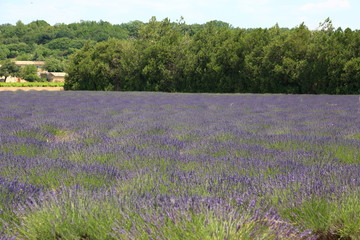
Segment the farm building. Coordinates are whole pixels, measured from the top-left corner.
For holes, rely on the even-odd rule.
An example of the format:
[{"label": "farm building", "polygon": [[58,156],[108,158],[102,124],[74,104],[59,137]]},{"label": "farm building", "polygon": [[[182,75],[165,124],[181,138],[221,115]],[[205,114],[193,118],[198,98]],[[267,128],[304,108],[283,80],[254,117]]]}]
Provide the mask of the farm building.
[{"label": "farm building", "polygon": [[66,74],[65,72],[49,72],[47,77],[50,82],[65,82],[65,78]]},{"label": "farm building", "polygon": [[15,64],[21,67],[23,67],[29,65],[35,65],[39,72],[40,70],[45,64],[45,62],[43,61],[15,61]]}]

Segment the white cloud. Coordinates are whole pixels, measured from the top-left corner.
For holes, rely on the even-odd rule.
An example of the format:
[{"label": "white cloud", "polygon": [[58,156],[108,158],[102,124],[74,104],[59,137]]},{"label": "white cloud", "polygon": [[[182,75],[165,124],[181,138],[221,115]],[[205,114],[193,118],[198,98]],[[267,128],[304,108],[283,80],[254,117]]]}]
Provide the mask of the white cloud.
[{"label": "white cloud", "polygon": [[345,9],[350,8],[350,4],[349,0],[329,0],[325,1],[316,3],[309,3],[304,5],[300,7],[300,10],[306,12],[319,12],[332,10]]}]

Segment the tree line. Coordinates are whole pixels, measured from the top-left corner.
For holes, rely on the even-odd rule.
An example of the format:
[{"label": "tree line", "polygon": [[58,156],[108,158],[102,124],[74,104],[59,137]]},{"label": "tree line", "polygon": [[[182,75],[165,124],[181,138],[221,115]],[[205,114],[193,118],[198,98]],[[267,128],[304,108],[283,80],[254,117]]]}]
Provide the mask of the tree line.
[{"label": "tree line", "polygon": [[261,93],[298,93],[321,94],[360,94],[360,30],[334,28],[330,19],[326,19],[317,30],[309,30],[304,23],[291,29],[278,27],[250,29],[233,28],[230,24],[220,21],[212,21],[205,24],[186,24],[183,19],[172,23],[169,19],[158,21],[154,16],[148,23],[137,21],[116,25],[101,21],[97,22],[83,21],[79,23],[50,25],[44,21],[36,21],[26,25],[20,22],[15,25],[0,25],[0,59],[15,58],[19,60],[47,60],[47,67],[60,65],[68,74],[65,84],[65,90],[107,90],[140,91],[192,92]]},{"label": "tree line", "polygon": [[79,51],[72,55],[68,69],[68,75],[65,85],[65,89],[80,90],[108,90],[186,92],[256,93],[323,94],[355,94],[360,93],[360,31],[348,29],[334,29],[330,19],[326,19],[316,31],[311,31],[303,24],[291,29],[282,29],[277,25],[268,29],[246,29],[234,28],[230,25],[219,21],[208,22],[194,34],[183,21],[171,22],[168,18],[160,22],[153,18],[146,24],[142,25],[139,29],[137,38],[123,40],[113,39],[94,44],[87,44]]},{"label": "tree line", "polygon": [[78,23],[62,24],[64,23],[52,25],[43,20],[37,20],[25,25],[22,21],[18,21],[15,25],[9,24],[4,24],[0,25],[0,62],[9,59],[13,59],[25,61],[44,61],[48,62],[47,67],[50,71],[64,71],[65,69],[68,57],[83,47],[86,42],[99,42],[108,40],[110,38],[127,39],[136,35],[137,29],[143,24],[140,20],[117,25],[113,25],[108,22],[102,21],[82,21]]}]

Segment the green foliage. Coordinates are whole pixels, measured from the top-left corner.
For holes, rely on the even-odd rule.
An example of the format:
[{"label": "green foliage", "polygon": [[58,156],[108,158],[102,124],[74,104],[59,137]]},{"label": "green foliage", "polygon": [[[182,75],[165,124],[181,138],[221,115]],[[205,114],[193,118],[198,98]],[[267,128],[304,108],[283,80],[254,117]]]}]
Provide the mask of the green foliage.
[{"label": "green foliage", "polygon": [[33,212],[23,216],[17,231],[17,235],[27,239],[100,239],[116,239],[109,235],[111,228],[115,221],[115,218],[120,218],[121,216],[118,212],[114,211],[114,206],[107,202],[97,202],[90,199],[85,199],[78,196],[78,198],[59,203],[54,200],[46,203],[42,207],[34,208]]},{"label": "green foliage", "polygon": [[[67,24],[57,24],[53,26],[42,20],[37,20],[25,25],[25,24],[19,21],[15,25],[7,24],[0,25],[0,59],[11,58],[20,58],[17,60],[44,60],[44,58],[52,57],[60,60],[61,58],[66,57],[82,47],[87,41],[92,40],[99,42],[107,40],[111,38],[125,39],[129,37],[128,33],[131,32],[125,26],[119,25],[111,25],[110,23],[102,21],[97,22],[93,21],[82,21],[79,23]],[[133,28],[132,33],[135,37],[138,28]]]},{"label": "green foliage", "polygon": [[55,53],[57,53],[59,55],[67,56],[75,52],[76,50],[81,48],[82,47],[83,47],[87,40],[77,39],[71,39],[67,37],[63,37],[61,38],[57,38],[52,40],[46,44],[46,47]]},{"label": "green foliage", "polygon": [[19,72],[19,68],[15,63],[10,60],[6,60],[0,67],[0,76],[4,76],[6,82],[7,77],[12,76],[17,76]]},{"label": "green foliage", "polygon": [[5,46],[0,46],[0,60],[4,60],[5,59],[9,56],[10,52],[10,50]]},{"label": "green foliage", "polygon": [[338,88],[338,93],[346,94],[347,93],[351,92],[360,94],[360,57],[356,57],[351,59],[345,63],[341,77],[341,84]]},{"label": "green foliage", "polygon": [[120,72],[122,70],[121,65],[122,51],[123,45],[121,40],[112,39],[108,41],[100,43],[94,46],[89,42],[84,46],[83,51],[80,51],[72,56],[70,65],[66,72],[72,77],[68,77],[64,86],[65,89],[78,90],[120,90],[121,75]]},{"label": "green foliage", "polygon": [[139,53],[140,69],[141,73],[140,77],[143,81],[141,90],[156,91],[174,91],[177,71],[177,58],[181,57],[180,33],[179,28],[180,23],[177,24],[171,23],[169,19],[166,19],[160,22],[153,18],[152,18],[149,23],[142,27],[139,32],[139,41],[134,45]]},{"label": "green foliage", "polygon": [[46,59],[44,67],[44,69],[50,72],[64,72],[65,70],[65,66],[64,61],[58,60],[60,59],[52,58],[48,58],[50,59]]},{"label": "green foliage", "polygon": [[334,203],[329,202],[324,199],[312,199],[307,201],[303,202],[301,206],[286,210],[284,215],[290,220],[295,223],[309,229],[313,229],[316,232],[326,232],[330,231],[332,219],[332,215],[331,211],[336,208]]},{"label": "green foliage", "polygon": [[0,82],[0,87],[63,87],[64,85],[64,83],[46,82],[34,82],[16,83],[8,83]]},{"label": "green foliage", "polygon": [[339,235],[342,237],[349,237],[352,239],[357,239],[360,235],[360,228],[359,230],[360,222],[360,206],[359,202],[360,200],[359,195],[348,195],[350,196],[345,196],[339,207],[335,209],[335,217],[333,227],[338,230]]},{"label": "green foliage", "polygon": [[[184,215],[175,221],[170,217],[165,217],[162,225],[159,220],[155,221],[149,221],[142,215],[132,214],[130,218],[122,218],[118,221],[118,225],[122,226],[121,230],[116,236],[120,239],[127,239],[127,236],[131,236],[130,232],[140,239],[170,239],[177,240],[186,239],[193,240],[202,239],[206,240],[217,239],[238,239],[247,240],[254,239],[255,235],[257,240],[266,240],[276,239],[276,235],[275,231],[266,226],[262,226],[261,222],[252,221],[248,221],[245,219],[237,219],[225,220],[215,214],[214,212],[209,211],[205,213],[198,213],[190,212],[189,216]],[[159,226],[163,225],[160,229]],[[137,224],[134,226],[134,222]]]},{"label": "green foliage", "polygon": [[350,164],[359,164],[360,162],[360,153],[356,146],[344,146],[340,145],[333,148],[334,154],[334,155],[340,162]]},{"label": "green foliage", "polygon": [[141,27],[144,23],[140,21],[136,20],[128,23],[122,24],[121,23],[121,27],[127,30],[128,32],[129,37],[133,38],[137,38],[139,36],[138,32]]},{"label": "green foliage", "polygon": [[32,82],[36,81],[40,79],[38,75],[37,77],[37,69],[35,65],[26,65],[20,69],[20,77],[28,81]]},{"label": "green foliage", "polygon": [[8,223],[14,225],[10,234],[15,235],[22,239],[89,239],[100,240],[105,239],[157,239],[171,239],[175,240],[186,239],[254,239],[254,235],[258,239],[276,239],[277,233],[272,229],[261,221],[250,220],[250,217],[245,214],[242,218],[227,218],[227,216],[220,216],[213,211],[205,210],[198,212],[190,210],[189,214],[185,214],[174,209],[169,209],[170,213],[166,215],[146,209],[138,209],[131,207],[129,203],[126,204],[117,202],[99,196],[98,199],[94,199],[82,193],[72,193],[57,193],[57,196],[51,197],[40,205],[35,204],[30,207],[28,211],[23,213],[17,217],[9,214],[7,218]]},{"label": "green foliage", "polygon": [[[113,25],[108,22],[83,21],[79,23],[51,25],[40,20],[25,24],[19,21],[15,25],[7,24],[0,25],[0,59],[17,58],[17,60],[47,60],[46,68],[50,71],[68,71],[65,89],[184,92],[233,92],[308,94],[358,94],[360,90],[360,31],[335,29],[329,18],[319,25],[318,30],[312,31],[303,23],[291,29],[281,28],[277,25],[267,29],[246,29],[234,28],[230,24],[220,21],[212,21],[205,24],[186,24],[182,18],[175,23],[166,18],[160,22],[154,17],[147,23],[133,21],[119,25]],[[37,80],[31,76],[29,80]]]},{"label": "green foliage", "polygon": [[319,237],[319,239],[336,239],[334,238],[358,239],[360,232],[359,226],[360,222],[360,214],[359,195],[348,195],[336,201],[326,200],[321,198],[317,199],[310,199],[303,202],[300,206],[289,208],[285,207],[282,211],[282,216],[288,219],[296,225],[301,226],[305,229],[312,229]]},{"label": "green foliage", "polygon": [[189,57],[186,75],[188,75],[187,85],[191,86],[191,91],[198,92],[240,92],[245,91],[244,86],[244,77],[241,73],[244,69],[244,56],[243,31],[238,29],[233,31],[228,25],[213,21],[208,23],[199,31],[193,36],[193,40],[189,45],[190,55]]},{"label": "green foliage", "polygon": [[14,43],[6,45],[7,49],[8,48],[10,52],[8,55],[8,58],[15,58],[21,54],[30,53],[32,50],[31,46],[23,42],[19,42],[21,43]]}]

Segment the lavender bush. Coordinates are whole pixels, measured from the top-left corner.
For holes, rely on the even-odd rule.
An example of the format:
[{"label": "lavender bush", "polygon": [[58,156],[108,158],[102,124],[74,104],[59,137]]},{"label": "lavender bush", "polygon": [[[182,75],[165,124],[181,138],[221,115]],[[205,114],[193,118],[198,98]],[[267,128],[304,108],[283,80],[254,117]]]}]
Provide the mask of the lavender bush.
[{"label": "lavender bush", "polygon": [[227,95],[99,92],[1,92],[0,100],[0,239],[245,239],[360,239],[360,105],[358,96],[270,95]]}]

